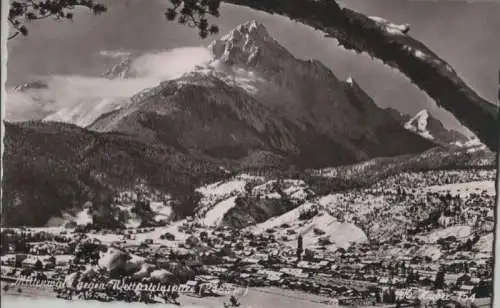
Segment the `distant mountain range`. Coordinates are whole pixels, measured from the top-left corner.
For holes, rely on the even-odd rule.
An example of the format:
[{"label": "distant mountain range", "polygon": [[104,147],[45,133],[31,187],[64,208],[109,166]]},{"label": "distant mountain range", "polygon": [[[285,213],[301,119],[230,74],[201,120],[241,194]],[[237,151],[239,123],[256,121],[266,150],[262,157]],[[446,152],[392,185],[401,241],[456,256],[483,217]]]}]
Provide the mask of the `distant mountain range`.
[{"label": "distant mountain range", "polygon": [[[65,210],[81,206],[88,201],[96,205],[109,203],[115,193],[142,184],[170,193],[177,202],[173,212],[180,216],[191,215],[197,202],[192,198],[195,187],[232,175],[241,170],[256,169],[321,168],[356,163],[378,157],[400,157],[404,160],[445,144],[468,142],[459,134],[445,129],[441,123],[424,112],[410,119],[379,107],[354,79],[340,80],[318,60],[298,60],[268,34],[264,26],[253,21],[241,25],[209,46],[214,60],[177,79],[166,81],[155,87],[144,90],[117,107],[102,111],[95,121],[83,128],[71,124],[42,121],[6,124],[4,167],[3,224],[43,226],[50,218],[62,215]],[[130,63],[126,60],[105,74],[110,78],[126,77]],[[437,156],[464,157],[447,148],[435,151]],[[78,117],[87,116],[85,112],[77,113],[74,118],[61,116],[73,123],[84,123]],[[449,168],[456,160],[443,160]],[[419,169],[426,164],[418,158]],[[35,208],[38,215],[29,215]],[[433,163],[431,167],[439,167],[440,163]]]}]

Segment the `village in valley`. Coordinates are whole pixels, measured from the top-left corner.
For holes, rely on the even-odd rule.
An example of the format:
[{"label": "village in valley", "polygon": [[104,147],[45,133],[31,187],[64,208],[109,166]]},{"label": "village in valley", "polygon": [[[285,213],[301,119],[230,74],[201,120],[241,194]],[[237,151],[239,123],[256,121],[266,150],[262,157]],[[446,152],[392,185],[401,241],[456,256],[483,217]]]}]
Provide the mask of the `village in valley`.
[{"label": "village in valley", "polygon": [[[467,169],[463,170],[440,170],[402,173],[383,179],[368,187],[351,189],[319,196],[303,179],[269,179],[263,176],[243,174],[197,189],[201,197],[195,216],[174,220],[169,197],[142,187],[117,195],[112,206],[112,214],[121,225],[115,228],[102,227],[90,213],[92,205],[73,215],[60,227],[34,228],[4,228],[1,232],[1,247],[2,293],[30,294],[30,285],[17,283],[19,279],[62,282],[44,289],[46,293],[63,298],[116,301],[183,304],[185,298],[230,297],[232,301],[226,306],[245,304],[245,291],[254,290],[290,296],[297,291],[314,295],[310,300],[327,305],[366,306],[412,306],[424,304],[434,307],[480,307],[483,300],[488,305],[492,295],[494,211],[494,170]],[[289,210],[269,215],[250,215],[246,225],[242,222],[248,213],[238,213],[241,208],[254,212],[242,200],[283,200],[292,205]],[[164,289],[112,288],[118,282],[129,284],[160,284],[171,287]],[[189,285],[185,292],[170,286]],[[321,176],[328,177],[328,170],[321,170]]]}]

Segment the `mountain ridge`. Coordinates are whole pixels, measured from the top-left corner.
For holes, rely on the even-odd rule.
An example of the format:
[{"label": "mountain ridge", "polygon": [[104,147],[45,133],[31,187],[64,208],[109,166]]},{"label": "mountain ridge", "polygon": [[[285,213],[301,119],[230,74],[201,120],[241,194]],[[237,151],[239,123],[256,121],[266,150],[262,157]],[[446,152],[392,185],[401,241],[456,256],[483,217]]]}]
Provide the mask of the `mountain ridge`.
[{"label": "mountain ridge", "polygon": [[[88,128],[99,131],[119,131],[132,135],[138,134],[152,142],[163,142],[157,137],[167,131],[173,131],[179,146],[193,150],[200,150],[200,146],[209,142],[223,144],[212,139],[214,135],[230,147],[241,152],[240,158],[245,157],[244,152],[255,148],[259,150],[276,151],[294,156],[299,160],[316,161],[320,165],[348,163],[373,157],[410,152],[416,153],[432,147],[432,143],[407,132],[372,101],[361,88],[354,90],[341,81],[325,66],[318,61],[297,59],[272,38],[263,25],[251,21],[239,26],[221,39],[213,42],[209,48],[214,54],[213,61],[178,79],[162,83],[129,106],[100,118]],[[233,129],[232,136],[220,124],[218,114],[223,115]],[[248,138],[249,144],[237,150],[238,138]],[[169,126],[156,129],[150,126],[147,119]],[[180,123],[176,115],[185,119]]]}]

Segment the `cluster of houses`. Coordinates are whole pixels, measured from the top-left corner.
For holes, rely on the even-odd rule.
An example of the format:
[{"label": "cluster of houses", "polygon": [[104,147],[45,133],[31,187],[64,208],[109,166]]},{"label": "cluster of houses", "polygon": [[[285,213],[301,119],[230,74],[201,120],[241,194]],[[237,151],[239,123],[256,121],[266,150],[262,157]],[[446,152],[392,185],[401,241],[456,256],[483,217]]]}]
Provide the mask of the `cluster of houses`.
[{"label": "cluster of houses", "polygon": [[[116,279],[149,282],[193,284],[196,294],[211,295],[203,285],[229,283],[241,286],[271,286],[308,292],[339,299],[345,304],[362,301],[376,303],[395,300],[384,292],[414,288],[425,290],[438,289],[450,295],[464,294],[488,297],[491,292],[493,267],[492,251],[481,254],[475,250],[479,240],[493,231],[493,197],[480,190],[463,195],[418,190],[423,186],[482,180],[494,176],[487,171],[434,171],[423,174],[404,174],[389,178],[367,189],[344,192],[335,207],[325,208],[333,216],[360,227],[370,237],[366,243],[353,243],[347,248],[332,250],[307,247],[300,253],[285,244],[271,232],[255,233],[223,227],[206,226],[195,219],[188,219],[179,225],[177,232],[188,236],[183,237],[167,232],[161,235],[162,244],[149,237],[140,243],[135,239],[137,235],[155,233],[156,227],[82,232],[68,229],[54,233],[39,230],[17,229],[3,229],[1,247],[2,276],[35,275],[64,280],[78,272],[79,278],[94,281]],[[153,300],[141,293],[134,294],[115,291],[105,296],[118,299],[148,301]],[[432,237],[433,232],[454,227],[469,230],[465,236],[455,236],[453,232],[445,236]],[[105,243],[97,238],[103,238],[110,233],[121,236],[122,240]],[[123,193],[116,201],[137,200],[137,195]],[[362,211],[356,205],[372,202],[373,206]],[[167,297],[175,302],[176,294],[172,292]],[[88,298],[88,292],[82,296]]]},{"label": "cluster of houses", "polygon": [[[175,267],[188,269],[180,282],[186,283],[190,281],[208,281],[210,276],[225,282],[246,286],[273,286],[309,292],[331,297],[346,299],[351,298],[364,298],[379,302],[384,300],[381,294],[385,288],[406,288],[409,287],[432,288],[440,269],[445,271],[443,288],[448,292],[482,293],[488,296],[488,289],[491,285],[492,260],[479,260],[470,258],[451,260],[442,260],[446,266],[442,267],[439,262],[426,258],[404,256],[389,258],[383,256],[384,245],[367,243],[354,245],[347,249],[340,249],[335,252],[321,251],[309,251],[305,253],[302,260],[297,260],[296,251],[281,244],[270,234],[255,235],[247,232],[240,232],[224,228],[213,230],[207,230],[194,223],[185,223],[184,228],[191,230],[193,239],[184,244],[185,248],[157,247],[152,243],[146,246],[138,245],[116,248],[128,255],[133,255],[138,261],[138,271],[131,276],[150,279],[155,268],[164,270],[164,282],[171,281]],[[77,270],[88,273],[88,264],[76,265],[75,254],[65,258],[67,251],[60,250],[44,241],[30,247],[29,253],[7,254],[1,257],[2,268],[19,268],[18,274],[27,274],[39,271],[47,274],[52,272],[65,273]],[[98,241],[86,239],[85,243],[101,245]],[[144,264],[149,264],[154,268],[149,271],[144,269]],[[42,247],[54,247],[46,252]],[[50,252],[54,254],[48,256],[40,253]],[[481,287],[487,291],[478,291]]]}]

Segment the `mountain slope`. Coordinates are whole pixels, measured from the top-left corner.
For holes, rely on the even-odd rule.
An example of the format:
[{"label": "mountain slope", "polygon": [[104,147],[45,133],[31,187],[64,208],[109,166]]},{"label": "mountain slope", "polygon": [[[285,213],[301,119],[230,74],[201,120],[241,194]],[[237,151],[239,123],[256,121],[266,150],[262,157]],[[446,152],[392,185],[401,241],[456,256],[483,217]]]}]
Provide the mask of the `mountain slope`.
[{"label": "mountain slope", "polygon": [[[147,144],[120,134],[99,134],[72,125],[60,123],[27,122],[14,124],[5,123],[4,156],[2,215],[2,225],[27,225],[42,226],[51,218],[56,216],[60,217],[65,209],[78,208],[88,201],[92,202],[95,206],[108,205],[115,193],[143,184],[179,196],[189,195],[194,187],[208,181],[224,177],[225,173],[219,167],[216,160],[206,160],[187,155],[164,145],[155,145]],[[184,204],[188,213],[190,204]],[[35,210],[38,215],[31,215]]]},{"label": "mountain slope", "polygon": [[[42,122],[27,122],[14,124],[6,123],[2,207],[2,226],[44,226],[51,218],[60,217],[69,211],[78,212],[84,204],[91,202],[93,210],[106,214],[114,196],[126,191],[134,191],[139,184],[172,196],[174,212],[177,218],[192,214],[197,205],[211,205],[229,198],[234,190],[245,191],[247,182],[256,185],[265,181],[264,177],[240,176],[241,180],[230,187],[224,186],[224,181],[235,173],[226,170],[246,169],[250,172],[261,173],[271,179],[277,176],[275,169],[286,170],[286,163],[282,160],[264,160],[252,165],[237,165],[228,160],[189,155],[167,146],[146,143],[122,134],[112,133],[96,133],[70,124]],[[316,171],[301,173],[309,187],[319,195],[369,185],[380,179],[405,171],[417,171],[439,169],[481,168],[492,169],[495,164],[494,153],[470,152],[461,149],[454,152],[436,148],[422,154],[376,159],[357,164]],[[221,214],[225,224],[236,226],[246,225],[250,222],[260,222],[293,209],[300,204],[295,199],[302,200],[308,191],[290,191],[284,186],[283,191],[287,197],[278,199],[268,190],[263,191],[269,198],[257,198],[250,196],[237,202],[228,214]],[[206,196],[206,190],[215,190],[215,195],[206,200],[197,200],[195,190]],[[205,189],[197,189],[200,185],[221,181],[216,185],[210,185]],[[225,195],[219,200],[219,194]]]},{"label": "mountain slope", "polygon": [[88,128],[103,132],[117,131],[154,143],[167,144],[183,151],[240,160],[258,151],[265,151],[282,155],[305,167],[316,167],[349,163],[379,156],[389,156],[407,153],[418,153],[430,148],[433,144],[405,130],[391,117],[376,105],[361,88],[338,80],[329,69],[317,61],[305,61],[297,59],[270,36],[264,26],[254,21],[241,25],[221,39],[213,42],[209,47],[215,57],[211,63],[179,79],[165,82],[147,92],[128,106],[107,114],[97,120]]}]

